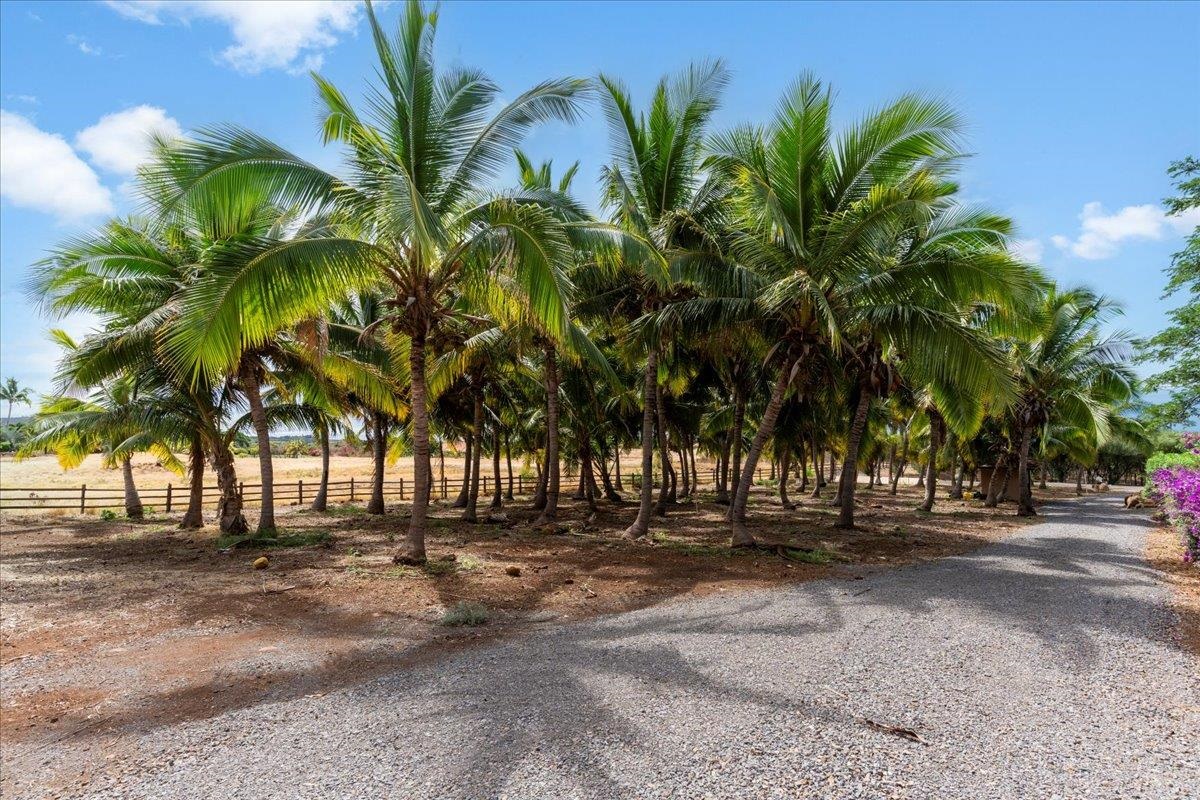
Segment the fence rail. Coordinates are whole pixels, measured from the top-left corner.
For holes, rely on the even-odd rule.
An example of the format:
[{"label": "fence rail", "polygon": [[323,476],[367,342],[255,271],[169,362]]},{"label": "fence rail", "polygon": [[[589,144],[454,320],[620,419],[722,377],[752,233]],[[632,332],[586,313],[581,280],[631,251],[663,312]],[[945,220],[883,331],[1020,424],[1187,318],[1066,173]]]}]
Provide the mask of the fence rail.
[{"label": "fence rail", "polygon": [[[90,487],[83,483],[77,487],[0,487],[0,511],[33,510],[65,510],[83,513],[124,507],[124,489],[108,487]],[[144,510],[168,513],[186,508],[189,501],[190,486],[185,483],[177,485],[170,482],[166,487],[138,488],[138,495]],[[276,505],[302,505],[312,502],[320,487],[319,481],[298,479],[294,481],[277,481],[272,484]],[[327,500],[332,503],[366,501],[372,494],[371,478],[348,478],[327,482]],[[410,476],[383,481],[383,499],[402,502],[411,499],[414,482]],[[432,499],[446,499],[460,491],[462,478],[434,478],[431,494]],[[238,489],[244,504],[251,506],[262,502],[262,485],[241,482]],[[515,496],[533,492],[537,482],[536,477],[513,475],[512,484]],[[204,507],[216,507],[220,497],[219,486],[204,486],[202,495]],[[489,497],[494,493],[494,476],[480,475],[480,497]],[[705,483],[715,484],[717,476],[715,469],[700,471]],[[763,480],[764,469],[756,469],[756,479]],[[508,480],[501,477],[501,490],[507,491]],[[638,475],[629,476],[631,483],[637,487]]]}]

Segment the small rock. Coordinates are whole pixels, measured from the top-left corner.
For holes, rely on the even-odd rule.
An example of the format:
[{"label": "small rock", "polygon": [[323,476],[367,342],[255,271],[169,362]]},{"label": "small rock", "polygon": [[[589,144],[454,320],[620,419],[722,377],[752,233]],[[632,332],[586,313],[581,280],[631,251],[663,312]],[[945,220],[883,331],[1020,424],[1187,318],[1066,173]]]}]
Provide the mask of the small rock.
[{"label": "small rock", "polygon": [[505,568],[505,572],[508,576],[515,577],[519,577],[521,574],[521,570],[518,566],[510,565]]}]

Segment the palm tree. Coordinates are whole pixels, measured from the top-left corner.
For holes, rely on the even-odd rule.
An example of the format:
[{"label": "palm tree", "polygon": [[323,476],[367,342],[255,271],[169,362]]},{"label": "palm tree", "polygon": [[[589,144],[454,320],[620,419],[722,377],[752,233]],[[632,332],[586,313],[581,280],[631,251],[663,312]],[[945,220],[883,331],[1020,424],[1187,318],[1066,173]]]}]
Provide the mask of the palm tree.
[{"label": "palm tree", "polygon": [[[814,77],[803,76],[786,93],[767,128],[739,127],[714,139],[711,166],[736,184],[737,226],[728,249],[733,257],[770,284],[753,304],[737,297],[736,314],[752,318],[771,339],[770,364],[774,377],[770,397],[743,466],[738,489],[728,513],[735,546],[754,543],[742,524],[755,467],[796,374],[806,370],[821,349],[829,349],[851,366],[849,451],[843,465],[841,525],[852,526],[857,453],[872,398],[890,386],[889,350],[901,344],[906,359],[919,354],[925,364],[945,375],[968,367],[987,346],[981,337],[967,338],[954,306],[975,291],[986,297],[1008,290],[1017,273],[1002,253],[990,258],[1002,277],[992,285],[985,263],[960,271],[931,246],[901,265],[897,259],[905,243],[940,242],[939,227],[958,217],[944,208],[951,189],[944,177],[956,161],[961,121],[946,104],[917,96],[904,96],[835,136],[830,123],[831,95]],[[933,223],[940,209],[946,215],[941,224]]]},{"label": "palm tree", "polygon": [[1035,515],[1029,469],[1031,446],[1034,434],[1048,425],[1065,426],[1081,432],[1095,448],[1109,439],[1114,405],[1127,401],[1133,394],[1134,377],[1127,363],[1131,348],[1128,334],[1121,331],[1105,333],[1102,327],[1120,311],[1110,299],[1083,288],[1060,290],[1052,287],[1045,295],[1037,334],[1014,343],[1012,355],[1019,391],[1013,414],[1018,441],[1018,462],[1020,493],[1017,513],[1022,516]]},{"label": "palm tree", "polygon": [[[142,519],[143,508],[133,477],[131,459],[136,452],[152,452],[164,466],[182,475],[184,468],[174,455],[173,446],[179,443],[176,437],[187,425],[170,413],[170,398],[150,393],[142,394],[133,375],[124,375],[100,385],[86,400],[68,396],[47,397],[34,417],[34,433],[18,452],[18,460],[50,449],[55,452],[62,467],[67,470],[79,466],[88,454],[102,450],[104,466],[122,469],[126,515],[132,519]],[[77,345],[62,331],[54,331],[56,339],[67,348],[74,349]]]},{"label": "palm tree", "polygon": [[15,377],[9,377],[0,386],[0,400],[7,402],[7,409],[5,427],[11,426],[12,408],[14,404],[24,404],[29,402],[31,397],[31,390],[26,387],[21,387]]},{"label": "palm tree", "polygon": [[[627,89],[618,79],[605,75],[599,76],[600,96],[611,134],[613,162],[601,173],[604,202],[612,211],[614,221],[639,241],[647,243],[650,251],[628,256],[621,265],[640,299],[642,313],[654,314],[669,300],[674,281],[664,265],[687,241],[706,239],[723,202],[722,183],[706,178],[701,168],[706,128],[730,76],[720,60],[694,65],[675,77],[661,79],[653,92],[649,112],[636,116]],[[642,446],[642,481],[638,515],[624,534],[634,539],[646,535],[653,506],[653,458],[658,409],[659,336],[652,329],[638,347],[644,352]],[[670,460],[662,431],[658,437],[665,480]]]},{"label": "palm tree", "polygon": [[210,130],[180,150],[176,177],[185,176],[174,196],[177,203],[218,186],[229,192],[251,185],[266,187],[282,205],[324,206],[356,230],[298,244],[284,245],[262,258],[298,262],[318,274],[345,274],[347,264],[369,269],[388,292],[388,326],[408,337],[412,441],[415,463],[414,501],[405,550],[395,556],[398,562],[423,562],[431,482],[429,400],[426,381],[427,346],[446,320],[460,313],[453,300],[462,285],[503,268],[512,275],[505,289],[520,293],[548,330],[563,331],[567,320],[563,265],[570,263],[571,247],[556,218],[541,204],[545,193],[520,191],[501,194],[485,189],[530,127],[547,120],[574,121],[586,81],[576,79],[546,80],[491,114],[499,88],[478,70],[457,67],[438,74],[432,53],[437,16],[410,0],[401,16],[396,37],[387,36],[368,1],[367,14],[378,60],[379,84],[370,91],[368,118],[362,117],[342,92],[320,76],[314,76],[324,113],[321,129],[324,140],[345,145],[349,177],[340,179],[248,131],[229,127]]}]

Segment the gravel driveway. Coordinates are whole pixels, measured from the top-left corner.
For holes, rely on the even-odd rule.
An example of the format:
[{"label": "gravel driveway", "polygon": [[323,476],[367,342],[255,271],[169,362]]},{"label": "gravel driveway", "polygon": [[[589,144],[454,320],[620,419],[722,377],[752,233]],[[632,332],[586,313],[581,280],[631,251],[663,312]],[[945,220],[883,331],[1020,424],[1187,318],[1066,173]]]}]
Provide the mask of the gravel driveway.
[{"label": "gravel driveway", "polygon": [[1170,644],[1167,590],[1141,557],[1146,521],[1110,495],[1049,507],[1043,523],[973,554],[851,580],[809,583],[785,590],[706,598],[542,631],[465,652],[353,688],[263,705],[148,733],[141,742],[141,766],[121,783],[91,787],[93,797],[332,798],[973,798],[1183,798],[1200,792],[1200,684],[1197,661]]}]

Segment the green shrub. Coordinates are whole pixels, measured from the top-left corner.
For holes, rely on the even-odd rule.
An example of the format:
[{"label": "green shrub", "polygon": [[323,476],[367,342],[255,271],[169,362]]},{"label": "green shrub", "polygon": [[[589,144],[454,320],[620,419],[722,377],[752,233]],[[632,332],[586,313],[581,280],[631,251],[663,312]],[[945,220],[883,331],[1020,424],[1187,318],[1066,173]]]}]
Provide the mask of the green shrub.
[{"label": "green shrub", "polygon": [[441,621],[442,625],[453,627],[458,626],[478,626],[486,624],[489,619],[489,611],[485,605],[466,601],[461,601],[446,612]]},{"label": "green shrub", "polygon": [[1156,452],[1147,459],[1145,469],[1145,487],[1148,491],[1152,485],[1152,476],[1156,470],[1178,467],[1184,467],[1200,469],[1200,455],[1192,452],[1171,453],[1163,452]]},{"label": "green shrub", "polygon": [[116,512],[111,509],[103,509],[99,514],[100,519],[106,521],[110,521],[115,520],[117,516]]}]

